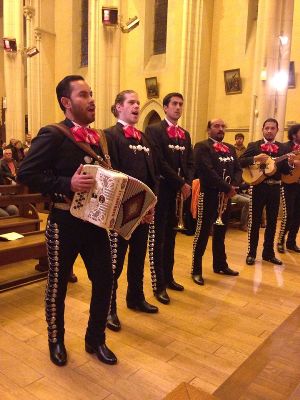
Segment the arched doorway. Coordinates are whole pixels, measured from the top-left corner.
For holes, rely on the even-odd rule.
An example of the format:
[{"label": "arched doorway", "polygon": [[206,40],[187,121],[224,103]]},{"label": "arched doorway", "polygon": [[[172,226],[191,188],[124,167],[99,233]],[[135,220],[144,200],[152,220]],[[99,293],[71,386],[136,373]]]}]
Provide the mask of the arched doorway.
[{"label": "arched doorway", "polygon": [[152,111],[148,114],[148,118],[146,118],[146,121],[145,121],[147,125],[145,126],[151,125],[157,123],[161,121],[161,117],[160,116],[157,112],[153,110],[154,111]]}]

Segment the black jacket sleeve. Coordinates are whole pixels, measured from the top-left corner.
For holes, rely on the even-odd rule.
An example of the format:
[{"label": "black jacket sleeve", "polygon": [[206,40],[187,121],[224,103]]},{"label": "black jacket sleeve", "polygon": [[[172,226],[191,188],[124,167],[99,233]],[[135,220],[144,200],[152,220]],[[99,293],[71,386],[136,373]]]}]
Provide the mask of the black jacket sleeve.
[{"label": "black jacket sleeve", "polygon": [[65,175],[60,174],[54,167],[56,158],[58,157],[58,150],[60,145],[66,140],[64,136],[55,129],[46,127],[45,127],[40,130],[37,136],[32,142],[32,144],[26,156],[22,162],[19,169],[17,178],[18,182],[22,183],[28,186],[31,190],[40,192],[44,194],[51,194],[60,193],[69,197],[71,196],[71,180],[72,176],[75,171],[66,171]]}]

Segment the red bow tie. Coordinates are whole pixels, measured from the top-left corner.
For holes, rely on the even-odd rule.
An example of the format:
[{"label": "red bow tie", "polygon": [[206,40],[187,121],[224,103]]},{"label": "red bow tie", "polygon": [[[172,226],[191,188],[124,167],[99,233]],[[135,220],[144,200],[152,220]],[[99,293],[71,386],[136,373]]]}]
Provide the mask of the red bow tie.
[{"label": "red bow tie", "polygon": [[125,127],[124,125],[123,130],[126,138],[133,138],[139,141],[141,140],[141,132],[134,127],[134,126],[129,125]]},{"label": "red bow tie", "polygon": [[177,126],[173,125],[171,125],[167,127],[167,133],[169,137],[169,138],[173,138],[185,140],[185,133],[182,129]]},{"label": "red bow tie", "polygon": [[71,131],[74,137],[77,142],[85,142],[91,144],[95,144],[99,143],[99,136],[95,130],[86,127],[80,126],[75,126],[71,128]]},{"label": "red bow tie", "polygon": [[214,148],[216,152],[226,153],[230,153],[229,147],[224,144],[220,142],[215,142],[213,145]]},{"label": "red bow tie", "polygon": [[300,144],[296,143],[294,143],[293,147],[293,151],[299,151],[300,149]]},{"label": "red bow tie", "polygon": [[277,153],[279,148],[275,143],[271,143],[267,142],[268,143],[261,144],[261,146],[260,146],[262,151],[269,153]]}]

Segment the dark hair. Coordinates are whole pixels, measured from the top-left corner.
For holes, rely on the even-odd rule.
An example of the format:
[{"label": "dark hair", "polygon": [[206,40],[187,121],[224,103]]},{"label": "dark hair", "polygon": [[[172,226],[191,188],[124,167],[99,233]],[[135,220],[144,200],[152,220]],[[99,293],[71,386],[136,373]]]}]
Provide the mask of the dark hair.
[{"label": "dark hair", "polygon": [[210,119],[207,124],[207,130],[211,128],[212,123]]},{"label": "dark hair", "polygon": [[79,75],[69,75],[62,79],[58,84],[56,88],[56,92],[57,98],[59,105],[63,112],[67,111],[61,102],[61,98],[64,97],[70,98],[71,92],[71,88],[70,83],[74,81],[78,81],[80,80],[84,81],[83,77]]},{"label": "dark hair", "polygon": [[263,128],[264,128],[266,123],[271,122],[276,124],[278,130],[279,127],[278,122],[276,119],[273,118],[269,118],[265,120],[263,124]]},{"label": "dark hair", "polygon": [[241,138],[245,139],[244,138],[244,134],[240,133],[236,133],[235,138],[235,140],[240,137]]},{"label": "dark hair", "polygon": [[174,92],[167,94],[163,99],[163,106],[168,106],[170,102],[172,97],[178,97],[182,99],[184,101],[183,95],[181,93],[175,92]]},{"label": "dark hair", "polygon": [[111,111],[116,118],[118,118],[118,112],[116,108],[116,105],[119,104],[123,104],[126,98],[127,93],[128,94],[137,93],[133,90],[125,90],[117,94],[114,104],[111,107]]},{"label": "dark hair", "polygon": [[291,142],[294,138],[294,134],[295,136],[300,129],[300,124],[296,124],[292,126],[291,126],[288,131],[288,138]]}]

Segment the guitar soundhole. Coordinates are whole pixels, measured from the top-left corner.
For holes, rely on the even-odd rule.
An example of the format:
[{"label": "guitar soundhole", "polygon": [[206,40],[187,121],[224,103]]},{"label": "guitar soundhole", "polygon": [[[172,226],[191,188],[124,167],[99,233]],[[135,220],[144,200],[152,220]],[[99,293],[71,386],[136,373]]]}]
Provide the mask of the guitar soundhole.
[{"label": "guitar soundhole", "polygon": [[260,170],[265,170],[267,168],[267,164],[263,163],[261,163],[260,166]]}]

